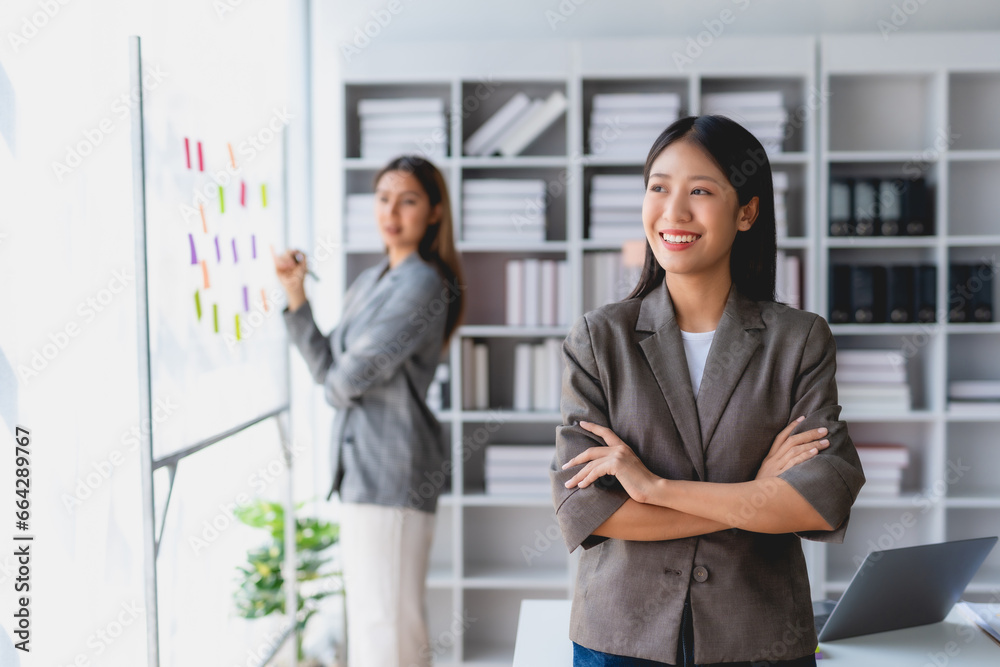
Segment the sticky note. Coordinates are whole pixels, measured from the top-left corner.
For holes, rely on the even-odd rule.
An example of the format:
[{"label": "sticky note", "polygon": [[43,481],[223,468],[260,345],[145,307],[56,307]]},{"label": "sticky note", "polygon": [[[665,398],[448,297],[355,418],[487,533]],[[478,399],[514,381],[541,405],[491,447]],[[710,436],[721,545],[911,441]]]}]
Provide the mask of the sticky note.
[{"label": "sticky note", "polygon": [[199,163],[199,171],[204,171],[204,164],[202,147],[202,143],[199,141],[197,144],[198,157]]},{"label": "sticky note", "polygon": [[215,246],[217,257],[217,262],[221,262],[221,254],[218,236],[215,236]]},{"label": "sticky note", "polygon": [[270,309],[269,308],[266,295],[266,290],[262,288],[261,290],[262,302],[264,311],[266,312]]},{"label": "sticky note", "polygon": [[239,314],[235,314],[235,331],[237,340],[241,340],[240,325],[239,318]]},{"label": "sticky note", "polygon": [[199,203],[199,207],[201,218],[203,225],[203,232],[207,234],[207,225],[204,210],[203,204]]},{"label": "sticky note", "polygon": [[243,295],[244,307],[245,313],[249,311],[248,289],[245,285],[243,288]]},{"label": "sticky note", "polygon": [[219,333],[218,312],[218,308],[217,304],[213,304],[213,313],[214,329],[215,333]]},{"label": "sticky note", "polygon": [[184,140],[184,145],[186,161],[186,165],[187,169],[191,169],[191,159],[190,150],[189,139],[185,137]]},{"label": "sticky note", "polygon": [[236,169],[236,163],[231,143],[227,143],[227,145],[231,161],[231,164],[234,169]]},{"label": "sticky note", "polygon": [[201,263],[203,272],[203,281],[205,289],[209,289],[210,286],[207,265],[207,261],[202,259]]},{"label": "sticky note", "polygon": [[218,186],[219,193],[220,213],[225,213],[224,191],[223,186]]},{"label": "sticky note", "polygon": [[237,263],[238,261],[237,251],[236,240],[234,237],[232,240],[232,247],[234,263]]},{"label": "sticky note", "polygon": [[197,257],[196,249],[194,240],[193,235],[189,233],[189,239],[191,255],[191,264],[195,265],[199,263]]},{"label": "sticky note", "polygon": [[256,250],[256,246],[255,235],[251,235],[252,257],[254,259],[256,259],[257,255]]},{"label": "sticky note", "polygon": [[241,181],[241,187],[240,200],[241,206],[246,207],[246,185],[245,181]]},{"label": "sticky note", "polygon": [[200,301],[200,295],[198,290],[196,290],[194,295],[196,308],[197,318],[200,321],[202,317],[202,311]]},{"label": "sticky note", "polygon": [[261,184],[262,203],[262,207],[267,208],[267,188],[266,184]]}]

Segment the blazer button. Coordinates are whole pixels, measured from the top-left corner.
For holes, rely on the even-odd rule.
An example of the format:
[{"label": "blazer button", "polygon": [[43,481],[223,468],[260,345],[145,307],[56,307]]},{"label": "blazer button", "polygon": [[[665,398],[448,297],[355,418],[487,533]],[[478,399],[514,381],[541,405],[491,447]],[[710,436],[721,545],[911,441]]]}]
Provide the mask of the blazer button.
[{"label": "blazer button", "polygon": [[695,581],[701,583],[706,581],[708,577],[708,569],[702,566],[696,566],[693,571],[692,576]]}]

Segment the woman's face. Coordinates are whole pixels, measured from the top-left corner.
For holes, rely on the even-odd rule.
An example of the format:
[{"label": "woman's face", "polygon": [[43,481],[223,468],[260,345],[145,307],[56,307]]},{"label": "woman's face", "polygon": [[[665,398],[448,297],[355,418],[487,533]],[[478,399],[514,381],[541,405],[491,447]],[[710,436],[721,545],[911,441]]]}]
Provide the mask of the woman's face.
[{"label": "woman's face", "polygon": [[428,196],[416,177],[406,171],[389,171],[380,178],[376,185],[375,216],[383,242],[389,249],[398,252],[408,252],[416,250],[429,224],[436,223],[440,214],[440,205],[432,207]]},{"label": "woman's face", "polygon": [[647,239],[658,262],[668,274],[711,277],[718,276],[718,272],[729,273],[730,252],[737,232],[749,230],[757,215],[757,197],[745,206],[739,206],[737,191],[707,152],[695,143],[682,139],[671,144],[656,157],[652,165],[642,207],[643,224]]}]

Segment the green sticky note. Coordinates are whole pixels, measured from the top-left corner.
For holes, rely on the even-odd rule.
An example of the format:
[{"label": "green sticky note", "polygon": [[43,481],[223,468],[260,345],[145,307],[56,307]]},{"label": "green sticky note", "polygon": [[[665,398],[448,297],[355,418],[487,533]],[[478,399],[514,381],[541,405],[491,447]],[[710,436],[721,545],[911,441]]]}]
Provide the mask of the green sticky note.
[{"label": "green sticky note", "polygon": [[220,213],[224,213],[225,209],[224,202],[224,190],[222,186],[219,186],[220,211]]},{"label": "green sticky note", "polygon": [[217,305],[213,304],[214,331],[217,333],[219,332],[218,313]]},{"label": "green sticky note", "polygon": [[197,315],[197,319],[200,321],[202,317],[202,311],[200,301],[200,296],[199,291],[196,290],[195,295],[195,302]]},{"label": "green sticky note", "polygon": [[239,314],[235,314],[235,323],[236,339],[239,340],[241,339],[240,329]]},{"label": "green sticky note", "polygon": [[262,201],[262,205],[265,209],[267,206],[267,188],[266,184],[262,184],[261,187]]}]

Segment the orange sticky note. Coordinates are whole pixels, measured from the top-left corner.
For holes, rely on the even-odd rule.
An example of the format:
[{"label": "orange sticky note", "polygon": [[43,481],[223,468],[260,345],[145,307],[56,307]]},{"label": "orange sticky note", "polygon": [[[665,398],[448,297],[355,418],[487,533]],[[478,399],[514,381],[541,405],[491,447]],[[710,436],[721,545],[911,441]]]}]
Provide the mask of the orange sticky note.
[{"label": "orange sticky note", "polygon": [[231,143],[227,143],[227,145],[229,153],[231,160],[232,167],[235,169],[236,167],[236,163]]},{"label": "orange sticky note", "polygon": [[204,205],[199,203],[199,207],[201,218],[203,225],[203,232],[207,234],[207,225],[204,210]]},{"label": "orange sticky note", "polygon": [[266,312],[270,309],[269,308],[266,296],[266,291],[262,287],[261,291],[262,301],[264,311]]},{"label": "orange sticky note", "polygon": [[207,289],[210,287],[208,271],[207,266],[207,260],[201,260],[201,263],[203,271],[203,276],[204,288]]}]

